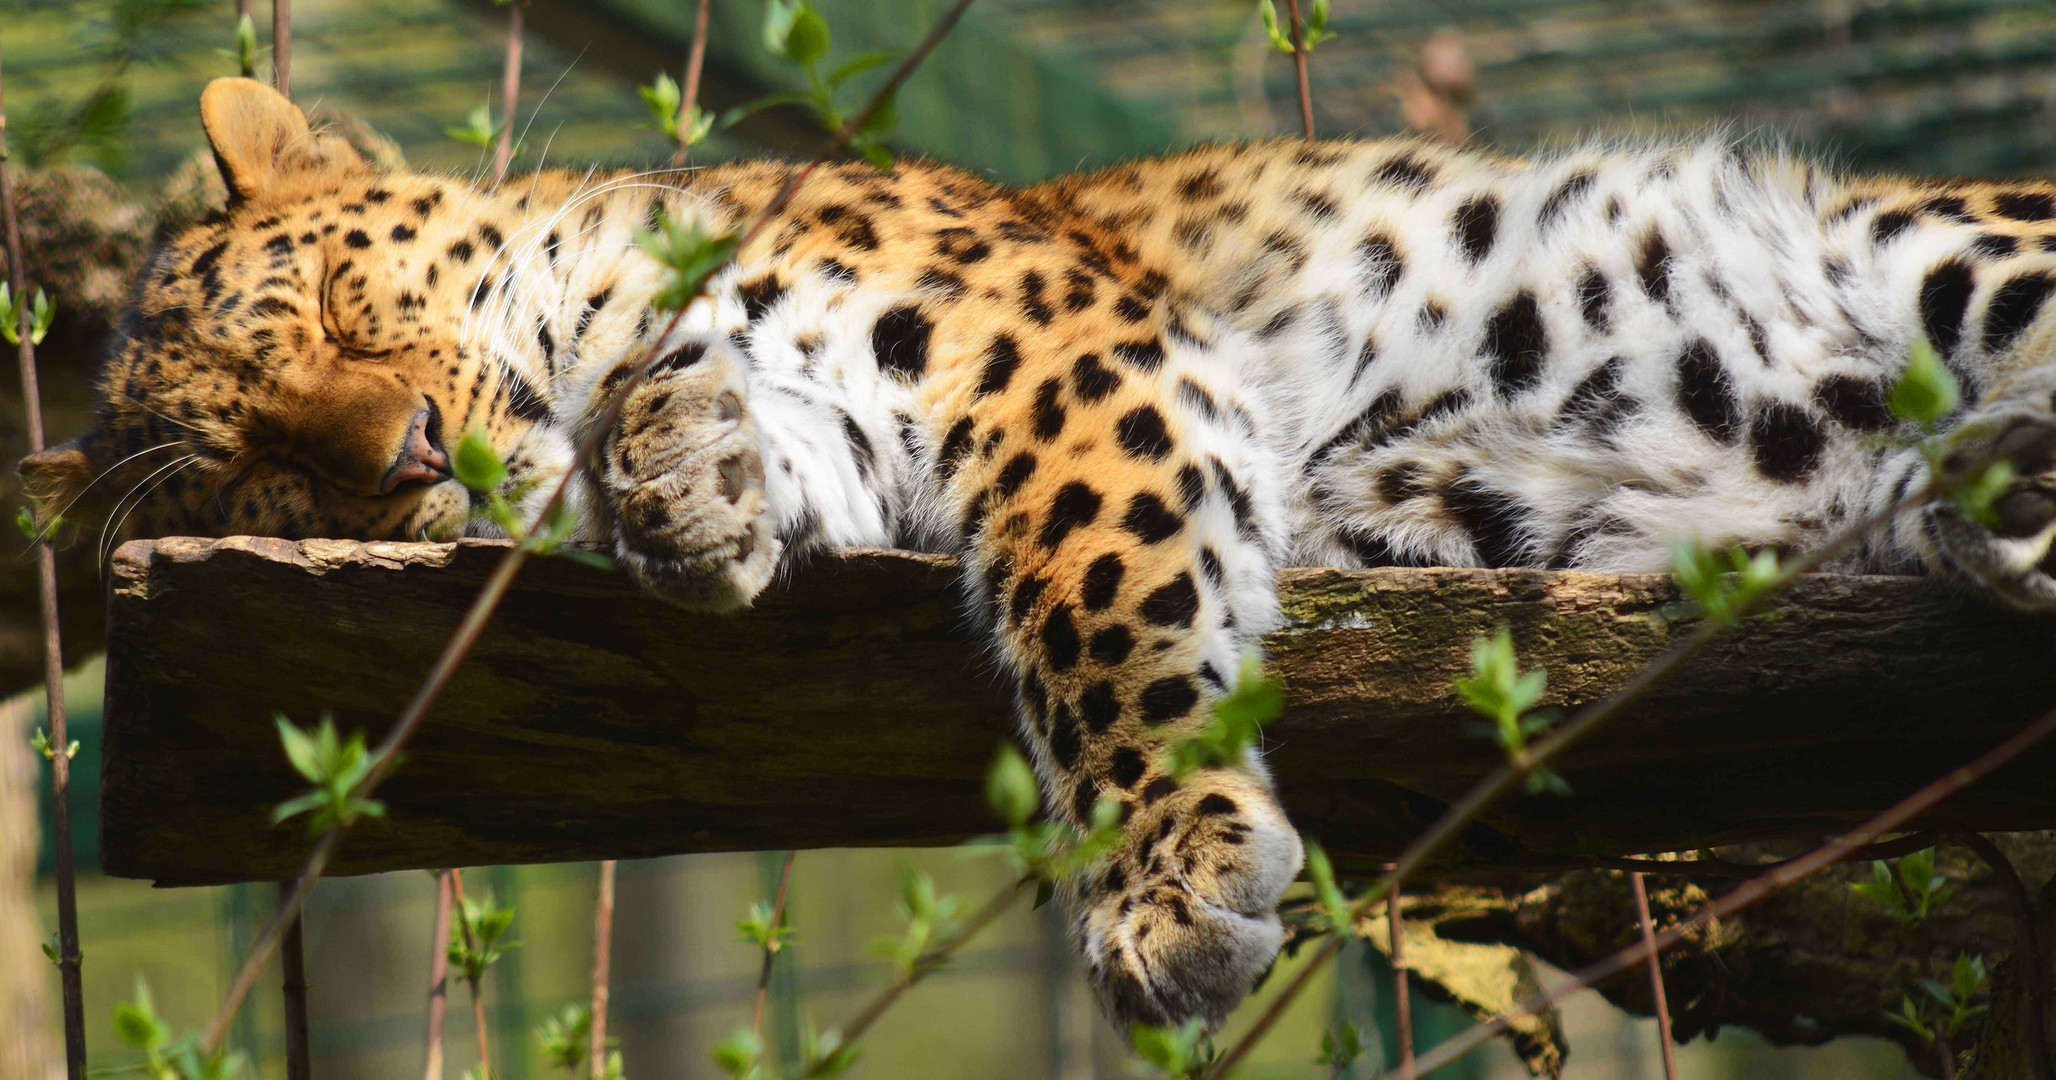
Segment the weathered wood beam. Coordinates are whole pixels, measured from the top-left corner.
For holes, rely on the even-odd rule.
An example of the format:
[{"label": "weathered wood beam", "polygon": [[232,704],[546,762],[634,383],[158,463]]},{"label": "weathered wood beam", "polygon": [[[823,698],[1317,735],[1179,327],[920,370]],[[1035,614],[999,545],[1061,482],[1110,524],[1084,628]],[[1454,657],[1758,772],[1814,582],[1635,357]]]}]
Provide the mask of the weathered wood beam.
[{"label": "weathered wood beam", "polygon": [[[1010,727],[1008,694],[963,627],[949,559],[893,552],[854,552],[816,560],[739,616],[695,616],[636,593],[623,577],[548,558],[530,567],[383,792],[391,819],[351,835],[335,862],[339,873],[763,848],[942,844],[993,830],[980,793],[982,771]],[[1928,579],[1817,576],[1801,582],[1775,610],[1717,646],[1563,763],[1574,794],[1519,798],[1494,809],[1466,838],[1461,855],[1472,863],[1543,868],[1591,854],[1659,851],[1828,831],[1858,820],[1993,743],[2056,702],[2051,626],[1995,612]],[[270,718],[280,711],[305,724],[325,711],[378,737],[503,549],[485,541],[455,545],[175,538],[125,545],[113,558],[105,735],[104,858],[108,872],[173,884],[281,879],[294,871],[306,841],[299,827],[270,828],[268,810],[300,787],[281,755]],[[1273,669],[1288,684],[1291,707],[1266,733],[1269,759],[1297,823],[1359,870],[1388,857],[1496,759],[1451,691],[1475,635],[1506,622],[1527,665],[1547,665],[1552,703],[1570,706],[1599,697],[1686,630],[1676,590],[1661,576],[1439,569],[1282,572],[1285,627],[1268,639]],[[2017,763],[1946,805],[1940,819],[1988,830],[2056,827],[2055,748]]]}]

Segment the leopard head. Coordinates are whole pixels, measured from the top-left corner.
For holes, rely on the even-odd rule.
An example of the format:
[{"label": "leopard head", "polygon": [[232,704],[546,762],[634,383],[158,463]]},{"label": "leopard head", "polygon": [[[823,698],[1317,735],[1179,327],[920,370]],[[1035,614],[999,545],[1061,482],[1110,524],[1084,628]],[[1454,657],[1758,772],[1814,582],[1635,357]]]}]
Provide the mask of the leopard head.
[{"label": "leopard head", "polygon": [[508,485],[532,490],[567,467],[568,451],[543,423],[549,407],[514,365],[478,346],[469,320],[518,213],[511,199],[456,179],[375,168],[340,140],[317,133],[291,101],[252,79],[219,79],[201,95],[202,122],[230,194],[227,207],[169,238],[150,260],[98,383],[88,431],[21,464],[28,491],[44,512],[105,521],[109,541],[171,533],[384,539],[448,538],[481,529],[469,493],[452,478],[451,452],[466,431],[480,431],[512,469]]}]

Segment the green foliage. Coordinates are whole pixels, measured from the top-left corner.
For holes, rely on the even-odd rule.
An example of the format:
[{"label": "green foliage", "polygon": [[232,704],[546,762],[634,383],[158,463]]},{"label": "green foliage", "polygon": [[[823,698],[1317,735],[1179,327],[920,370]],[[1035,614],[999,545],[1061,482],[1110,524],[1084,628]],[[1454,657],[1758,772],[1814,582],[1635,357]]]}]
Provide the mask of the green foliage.
[{"label": "green foliage", "polygon": [[798,1075],[806,1080],[825,1080],[842,1074],[852,1066],[862,1053],[857,1044],[845,1041],[839,1028],[831,1028],[817,1032],[810,1017],[801,1031],[801,1067]]},{"label": "green foliage", "polygon": [[1351,1067],[1366,1049],[1361,1028],[1354,1022],[1347,1022],[1341,1027],[1324,1032],[1321,1039],[1321,1053],[1314,1063],[1329,1066],[1338,1076]]},{"label": "green foliage", "polygon": [[723,1074],[734,1080],[762,1080],[764,1074],[759,1065],[764,1049],[760,1036],[748,1027],[741,1027],[713,1048],[713,1058]]},{"label": "green foliage", "polygon": [[12,295],[6,283],[0,281],[0,337],[4,337],[10,344],[19,345],[21,340],[20,331],[24,305],[28,308],[30,343],[39,346],[46,336],[54,319],[55,307],[44,289],[38,287],[31,302],[27,297]]},{"label": "green foliage", "polygon": [[590,1006],[582,1003],[565,1005],[555,1017],[546,1017],[536,1029],[536,1036],[546,1059],[550,1065],[564,1069],[575,1078],[578,1071],[589,1061],[592,1017]]},{"label": "green foliage", "polygon": [[653,259],[668,270],[652,303],[658,312],[681,311],[703,291],[706,280],[733,259],[740,242],[739,233],[709,234],[697,219],[683,224],[666,215],[658,221],[655,229],[638,235],[637,244]]},{"label": "green foliage", "polygon": [[472,491],[485,497],[482,506],[474,500],[473,514],[488,518],[508,537],[517,540],[521,548],[542,555],[556,555],[602,569],[615,569],[614,561],[599,553],[564,545],[578,529],[577,514],[568,501],[559,499],[548,517],[532,531],[514,507],[514,502],[533,490],[531,482],[508,485],[509,470],[480,428],[466,431],[452,455],[452,473],[458,481]]},{"label": "green foliage", "polygon": [[[1335,38],[1337,34],[1326,29],[1330,11],[1330,0],[1311,0],[1311,6],[1304,19],[1301,27],[1305,50],[1310,53],[1319,43]],[[1296,51],[1289,34],[1281,28],[1274,0],[1257,0],[1257,10],[1262,26],[1274,49],[1288,54]]]},{"label": "green foliage", "polygon": [[1931,1043],[1938,1038],[1954,1038],[1968,1022],[1984,1014],[1989,1006],[1974,1001],[1987,991],[1988,975],[1983,959],[1960,954],[1951,969],[1949,983],[1926,978],[1920,982],[1926,997],[1919,1000],[1902,994],[1899,1011],[1883,1013],[1888,1021]]},{"label": "green foliage", "polygon": [[1956,408],[1960,401],[1960,392],[1957,381],[1925,339],[1916,339],[1910,351],[1909,361],[1890,391],[1887,401],[1890,411],[1896,416],[1930,428]]},{"label": "green foliage", "polygon": [[1131,1032],[1131,1045],[1142,1059],[1164,1075],[1174,1078],[1192,1077],[1201,1073],[1214,1057],[1214,1050],[1201,1019],[1195,1018],[1175,1028],[1169,1028],[1137,1023]]},{"label": "green foliage", "polygon": [[1964,480],[1953,487],[1952,498],[1957,509],[1962,516],[1988,529],[1996,528],[2000,524],[1992,503],[2013,484],[2017,475],[2011,463],[2003,459],[1994,461],[1975,476]]},{"label": "green foliage", "polygon": [[638,87],[639,93],[649,110],[654,125],[668,137],[689,147],[704,141],[714,125],[714,118],[704,112],[696,101],[689,112],[681,114],[682,92],[680,85],[667,74],[659,73],[652,84]]},{"label": "green foliage", "polygon": [[446,952],[449,962],[475,987],[486,971],[517,943],[503,941],[515,916],[515,908],[498,906],[492,893],[488,891],[481,897],[466,896],[454,912],[455,918]]},{"label": "green foliage", "polygon": [[[39,725],[30,741],[32,747],[47,760],[54,760],[56,750],[44,729]],[[69,760],[75,759],[81,744],[73,739],[65,749],[64,756]]]},{"label": "green foliage", "polygon": [[1704,616],[1724,625],[1732,626],[1740,621],[1757,602],[1783,585],[1789,577],[1774,552],[1766,550],[1750,555],[1737,544],[1718,554],[1701,544],[1681,542],[1673,547],[1672,574],[1674,580]]},{"label": "green foliage", "polygon": [[1560,776],[1543,766],[1530,764],[1527,751],[1529,738],[1546,731],[1556,718],[1554,711],[1532,712],[1546,691],[1546,670],[1521,672],[1508,628],[1501,624],[1490,638],[1481,634],[1473,641],[1471,677],[1455,680],[1455,689],[1468,705],[1491,722],[1491,733],[1514,767],[1523,771],[1526,789],[1531,793],[1552,792],[1567,795],[1570,787]]},{"label": "green foliage", "polygon": [[215,49],[216,54],[236,62],[238,73],[243,77],[250,78],[255,77],[257,60],[262,51],[258,46],[253,18],[248,14],[243,14],[238,18],[233,49]]},{"label": "green foliage", "polygon": [[768,952],[775,953],[787,947],[795,932],[785,923],[785,913],[776,909],[773,903],[759,900],[753,904],[747,917],[736,924],[741,941],[753,944]]},{"label": "green foliage", "polygon": [[[500,134],[505,122],[494,122],[489,102],[481,105],[468,114],[463,125],[446,127],[443,132],[449,138],[485,149],[493,146]],[[518,144],[513,150],[517,155],[521,149]]]},{"label": "green foliage", "polygon": [[1935,872],[1935,848],[1927,848],[1898,859],[1896,870],[1884,860],[1872,862],[1873,880],[1866,882],[1855,882],[1849,887],[1855,892],[1882,905],[1904,925],[1913,926],[1924,920],[1933,906],[1945,902],[1953,893],[1946,876]]},{"label": "green foliage", "polygon": [[324,715],[317,728],[304,732],[281,715],[274,717],[285,753],[294,770],[316,787],[311,791],[276,806],[271,819],[274,825],[310,811],[309,831],[317,835],[333,828],[350,826],[362,817],[384,817],[385,809],[381,802],[352,794],[373,765],[362,730],[353,733],[346,741],[339,738],[331,716]]},{"label": "green foliage", "polygon": [[1303,843],[1305,853],[1307,878],[1312,884],[1328,931],[1347,937],[1355,936],[1355,920],[1350,905],[1340,888],[1334,873],[1331,861],[1320,844],[1306,839]]},{"label": "green foliage", "polygon": [[1260,660],[1252,655],[1245,657],[1234,688],[1214,704],[1212,717],[1207,727],[1197,734],[1173,746],[1167,766],[1171,776],[1180,780],[1201,769],[1226,766],[1239,761],[1245,749],[1260,736],[1262,726],[1283,713],[1284,693],[1282,684],[1263,675]]},{"label": "green foliage", "polygon": [[880,140],[898,124],[897,110],[890,96],[859,123],[837,103],[838,92],[850,79],[889,60],[893,55],[886,51],[867,52],[851,58],[822,74],[819,66],[829,52],[832,36],[826,22],[805,0],[769,0],[762,31],[764,44],[770,52],[802,69],[808,86],[805,90],[773,94],[753,100],[724,113],[719,122],[724,129],[763,109],[787,104],[806,108],[825,131],[836,134],[848,133],[850,145],[881,171],[890,171],[892,160]]},{"label": "green foliage", "polygon": [[1048,901],[1053,892],[1053,882],[1078,871],[1096,859],[1118,840],[1120,805],[1117,800],[1101,799],[1095,802],[1092,821],[1083,831],[1064,823],[1032,820],[1040,807],[1039,791],[1031,769],[1010,742],[1002,744],[986,777],[986,800],[1009,826],[1003,841],[1015,868],[1038,878],[1037,908]]},{"label": "green foliage", "polygon": [[958,896],[937,894],[932,878],[926,873],[910,867],[904,871],[897,907],[905,928],[899,937],[880,936],[870,942],[869,949],[872,954],[891,961],[902,976],[910,976],[929,948],[951,936],[957,930],[962,902]]},{"label": "green foliage", "polygon": [[151,1080],[230,1080],[241,1072],[247,1063],[243,1054],[223,1048],[210,1054],[203,1051],[201,1041],[196,1035],[188,1034],[174,1039],[169,1025],[157,1016],[147,985],[138,976],[135,1001],[117,1002],[112,1019],[113,1030],[120,1041],[141,1051],[142,1060],[115,1068],[101,1075],[143,1076]]}]

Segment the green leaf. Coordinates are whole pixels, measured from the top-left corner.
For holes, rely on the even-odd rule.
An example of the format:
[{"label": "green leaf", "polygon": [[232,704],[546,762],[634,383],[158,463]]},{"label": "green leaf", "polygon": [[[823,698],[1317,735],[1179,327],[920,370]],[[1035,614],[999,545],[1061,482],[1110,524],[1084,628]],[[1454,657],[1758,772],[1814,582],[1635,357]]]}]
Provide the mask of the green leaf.
[{"label": "green leaf", "polygon": [[1292,53],[1296,51],[1289,37],[1281,31],[1273,0],[1257,0],[1257,10],[1262,28],[1269,39],[1273,48],[1281,52]]},{"label": "green leaf", "polygon": [[836,87],[846,80],[873,68],[890,60],[894,54],[888,50],[875,50],[858,55],[844,62],[833,69],[825,79],[829,87]]},{"label": "green leaf", "polygon": [[283,714],[275,714],[275,721],[283,748],[290,764],[302,777],[311,782],[320,783],[323,779],[323,765],[317,745],[317,739],[290,723]]},{"label": "green leaf", "polygon": [[986,776],[986,795],[988,803],[1009,826],[1022,826],[1039,808],[1038,788],[1033,772],[1011,743],[1002,743],[998,753]]},{"label": "green leaf", "polygon": [[244,78],[254,77],[258,48],[255,28],[251,15],[246,13],[239,17],[235,35],[235,48],[234,57],[237,61],[239,72]]},{"label": "green leaf", "polygon": [[831,35],[827,24],[809,5],[801,3],[783,43],[782,55],[796,64],[810,66],[821,60],[829,49]]},{"label": "green leaf", "polygon": [[1988,529],[1996,528],[2000,523],[1993,507],[1994,501],[2012,485],[2017,475],[2011,463],[2005,460],[1996,460],[1989,464],[1978,476],[1963,483],[1954,492],[1954,502],[1959,512],[1966,518]]},{"label": "green leaf", "polygon": [[648,108],[655,125],[668,136],[677,138],[682,91],[678,83],[666,73],[659,73],[651,85],[638,87],[638,92]]},{"label": "green leaf", "polygon": [[484,431],[478,427],[466,431],[458,445],[452,461],[454,476],[471,491],[485,493],[496,491],[508,476],[507,468],[491,445]]},{"label": "green leaf", "polygon": [[761,1038],[747,1027],[740,1028],[713,1048],[713,1056],[716,1063],[728,1076],[739,1079],[750,1074],[763,1052]]},{"label": "green leaf", "polygon": [[1931,344],[1924,339],[1916,339],[1911,349],[1908,363],[1890,392],[1887,405],[1895,416],[1927,426],[1932,426],[1955,409],[1960,400],[1960,390],[1956,379],[1940,360]]},{"label": "green leaf", "polygon": [[331,802],[325,791],[315,790],[278,804],[274,809],[271,816],[271,823],[275,826],[297,815],[317,810]]},{"label": "green leaf", "polygon": [[1316,898],[1320,904],[1330,931],[1346,938],[1355,937],[1355,923],[1350,906],[1337,883],[1330,860],[1318,843],[1309,840],[1304,842],[1306,869],[1309,881],[1313,884]]},{"label": "green leaf", "polygon": [[810,93],[790,92],[763,96],[723,111],[715,125],[726,129],[755,113],[765,109],[782,105],[812,105],[815,99]]},{"label": "green leaf", "polygon": [[481,105],[470,113],[464,126],[445,128],[445,134],[453,139],[483,148],[491,147],[499,131],[499,126],[493,122],[489,105]]},{"label": "green leaf", "polygon": [[1032,907],[1039,910],[1053,899],[1055,894],[1055,882],[1049,878],[1038,879],[1036,895]]}]

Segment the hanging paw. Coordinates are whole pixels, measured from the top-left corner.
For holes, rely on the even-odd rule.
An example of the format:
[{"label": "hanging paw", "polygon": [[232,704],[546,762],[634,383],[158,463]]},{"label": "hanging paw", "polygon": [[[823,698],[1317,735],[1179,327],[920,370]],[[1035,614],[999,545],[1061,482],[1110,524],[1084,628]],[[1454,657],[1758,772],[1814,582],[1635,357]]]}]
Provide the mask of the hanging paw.
[{"label": "hanging paw", "polygon": [[1217,1029],[1275,959],[1285,934],[1275,907],[1302,865],[1301,842],[1270,794],[1253,780],[1235,773],[1205,773],[1136,814],[1129,827],[1130,844],[1080,887],[1081,934],[1092,976],[1108,1014],[1118,1024],[1176,1025],[1194,1017]]},{"label": "hanging paw", "polygon": [[[767,520],[763,462],[740,365],[722,348],[691,343],[672,349],[653,365],[647,377],[629,393],[591,478],[608,522],[615,557],[637,583],[666,599],[694,609],[721,612],[745,606],[768,584],[776,565],[779,547]],[[596,410],[605,396],[634,364],[629,360],[608,374],[594,396]]]}]

